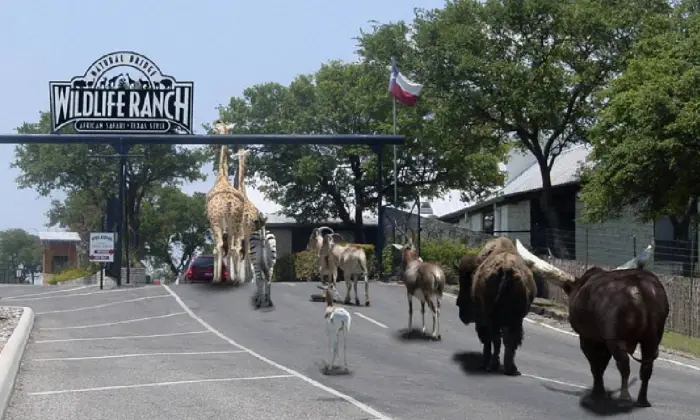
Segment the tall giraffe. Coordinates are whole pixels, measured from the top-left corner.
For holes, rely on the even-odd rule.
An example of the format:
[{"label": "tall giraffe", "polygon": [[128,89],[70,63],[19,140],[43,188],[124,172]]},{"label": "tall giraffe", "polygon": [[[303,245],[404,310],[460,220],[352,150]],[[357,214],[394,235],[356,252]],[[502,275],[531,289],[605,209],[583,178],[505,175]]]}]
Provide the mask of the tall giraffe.
[{"label": "tall giraffe", "polygon": [[[224,255],[228,258],[227,265],[231,273],[230,278],[236,282],[240,280],[240,246],[245,234],[243,228],[247,223],[245,211],[245,200],[240,191],[234,188],[231,184],[228,177],[228,148],[222,144],[220,152],[220,159],[215,184],[207,194],[206,212],[215,241],[215,266],[213,283],[221,282],[222,267]],[[223,124],[220,120],[215,125],[215,132],[219,134],[227,134],[231,126]],[[225,248],[224,233],[228,236],[228,244]]]},{"label": "tall giraffe", "polygon": [[237,177],[238,179],[238,189],[242,195],[245,202],[244,209],[246,224],[244,227],[245,246],[244,244],[245,268],[248,274],[252,277],[254,273],[253,261],[249,259],[250,253],[250,236],[257,230],[255,227],[255,221],[260,217],[260,212],[251,200],[247,197],[247,193],[245,185],[245,177],[246,165],[245,158],[249,151],[241,148],[235,155],[239,161]]}]

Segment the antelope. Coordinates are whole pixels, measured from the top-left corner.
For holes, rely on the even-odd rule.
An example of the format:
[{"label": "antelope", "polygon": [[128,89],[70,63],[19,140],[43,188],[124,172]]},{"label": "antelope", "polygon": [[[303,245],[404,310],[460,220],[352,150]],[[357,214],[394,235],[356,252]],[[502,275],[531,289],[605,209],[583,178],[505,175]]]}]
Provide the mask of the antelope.
[{"label": "antelope", "polygon": [[366,256],[363,249],[350,245],[342,245],[335,243],[334,237],[336,236],[343,240],[343,237],[337,233],[323,235],[323,243],[321,249],[322,258],[328,258],[330,273],[330,280],[331,286],[335,290],[337,274],[339,269],[343,270],[347,291],[344,301],[347,304],[351,302],[351,287],[354,288],[356,305],[360,306],[360,301],[357,288],[358,277],[362,274],[364,280],[365,300],[365,306],[370,306],[368,275]]}]

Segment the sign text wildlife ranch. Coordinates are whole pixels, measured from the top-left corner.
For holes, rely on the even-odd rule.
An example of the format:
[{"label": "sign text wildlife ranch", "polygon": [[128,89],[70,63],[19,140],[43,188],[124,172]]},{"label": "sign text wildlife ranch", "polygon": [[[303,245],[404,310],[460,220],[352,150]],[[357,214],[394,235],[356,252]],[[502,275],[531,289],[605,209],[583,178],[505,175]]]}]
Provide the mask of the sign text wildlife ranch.
[{"label": "sign text wildlife ranch", "polygon": [[193,101],[193,82],[182,82],[162,73],[158,66],[145,56],[134,52],[120,51],[104,55],[90,65],[84,75],[74,77],[69,81],[58,81],[50,82],[50,95],[53,132],[72,124],[76,131],[84,133],[106,132],[139,134],[183,131],[188,134],[192,134]]}]

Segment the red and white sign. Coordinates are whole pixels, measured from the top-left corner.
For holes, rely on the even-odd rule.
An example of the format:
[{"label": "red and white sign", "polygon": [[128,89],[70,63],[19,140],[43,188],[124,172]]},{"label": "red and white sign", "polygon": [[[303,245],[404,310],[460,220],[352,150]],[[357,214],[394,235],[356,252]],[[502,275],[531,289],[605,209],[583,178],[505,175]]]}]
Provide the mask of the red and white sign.
[{"label": "red and white sign", "polygon": [[91,261],[98,262],[110,263],[114,262],[115,244],[115,236],[113,232],[105,232],[99,233],[90,233],[89,258]]}]

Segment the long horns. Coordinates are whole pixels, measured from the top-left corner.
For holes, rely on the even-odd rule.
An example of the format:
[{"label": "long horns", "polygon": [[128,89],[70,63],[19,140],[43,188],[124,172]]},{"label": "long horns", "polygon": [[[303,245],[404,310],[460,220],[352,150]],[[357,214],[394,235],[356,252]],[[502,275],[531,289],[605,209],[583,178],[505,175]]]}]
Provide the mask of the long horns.
[{"label": "long horns", "polygon": [[516,249],[521,258],[524,260],[534,274],[539,276],[563,288],[567,283],[571,283],[575,281],[575,277],[538,258],[534,255],[521,243],[519,239],[516,239]]},{"label": "long horns", "polygon": [[330,232],[331,234],[335,233],[333,229],[327,226],[323,226],[315,228],[314,227],[314,231],[318,234],[323,234],[323,231],[326,230]]}]

